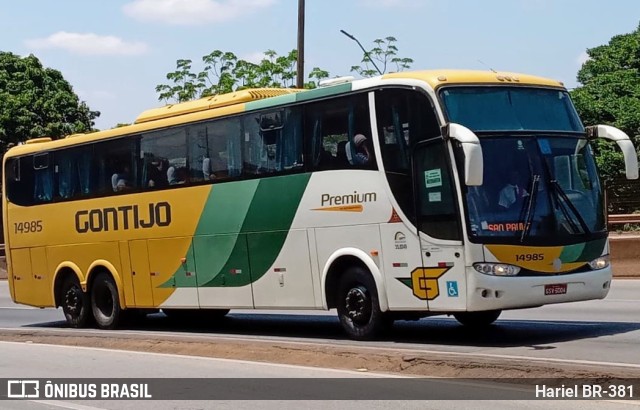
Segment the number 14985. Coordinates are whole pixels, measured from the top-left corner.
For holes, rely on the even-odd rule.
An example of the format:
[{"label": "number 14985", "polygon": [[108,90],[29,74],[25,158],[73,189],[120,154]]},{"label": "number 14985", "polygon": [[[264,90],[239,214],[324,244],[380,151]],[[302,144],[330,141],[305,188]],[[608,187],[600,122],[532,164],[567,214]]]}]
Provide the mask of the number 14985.
[{"label": "number 14985", "polygon": [[32,221],[20,222],[14,223],[14,231],[16,234],[41,232],[43,229],[42,220],[35,220],[37,221]]}]

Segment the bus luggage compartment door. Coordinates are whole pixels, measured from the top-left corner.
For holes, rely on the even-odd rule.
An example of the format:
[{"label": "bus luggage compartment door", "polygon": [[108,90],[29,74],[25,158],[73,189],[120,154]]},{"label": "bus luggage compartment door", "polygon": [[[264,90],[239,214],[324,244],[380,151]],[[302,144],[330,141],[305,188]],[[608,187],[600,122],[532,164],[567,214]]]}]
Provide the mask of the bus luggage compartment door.
[{"label": "bus luggage compartment door", "polygon": [[136,307],[154,307],[153,297],[149,264],[148,246],[146,240],[129,241],[129,246],[133,284],[135,304]]}]

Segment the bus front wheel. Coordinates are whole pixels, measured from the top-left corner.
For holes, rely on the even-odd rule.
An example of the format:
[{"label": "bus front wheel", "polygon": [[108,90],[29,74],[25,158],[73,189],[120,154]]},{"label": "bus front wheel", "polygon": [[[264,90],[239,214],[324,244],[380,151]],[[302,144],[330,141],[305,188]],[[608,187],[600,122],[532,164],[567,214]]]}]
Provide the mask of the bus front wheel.
[{"label": "bus front wheel", "polygon": [[347,334],[352,338],[358,340],[369,340],[373,339],[389,328],[392,323],[390,316],[384,314],[380,309],[378,296],[375,282],[369,273],[361,267],[350,267],[340,280],[338,288],[337,309],[340,322]]},{"label": "bus front wheel", "polygon": [[121,316],[121,310],[119,301],[119,297],[116,285],[113,279],[109,274],[102,272],[97,276],[93,282],[91,294],[91,303],[93,315],[99,328],[104,329],[113,329],[117,327]]},{"label": "bus front wheel", "polygon": [[81,328],[86,326],[90,318],[90,310],[91,308],[88,294],[83,292],[79,281],[75,275],[71,275],[65,279],[60,290],[61,304],[65,318],[69,326],[73,328]]},{"label": "bus front wheel", "polygon": [[491,310],[489,311],[467,312],[454,313],[454,316],[457,321],[463,325],[467,327],[477,329],[486,327],[490,325],[496,321],[501,314],[501,310]]}]

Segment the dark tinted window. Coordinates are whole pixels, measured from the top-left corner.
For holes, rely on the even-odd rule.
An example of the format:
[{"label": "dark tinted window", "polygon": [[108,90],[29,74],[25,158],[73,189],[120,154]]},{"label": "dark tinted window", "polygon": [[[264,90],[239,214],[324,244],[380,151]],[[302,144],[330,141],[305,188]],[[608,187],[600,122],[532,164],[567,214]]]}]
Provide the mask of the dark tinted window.
[{"label": "dark tinted window", "polygon": [[567,92],[559,90],[506,86],[482,87],[475,86],[471,87],[452,87],[443,89],[440,94],[443,101],[450,121],[462,124],[475,131],[522,130],[545,130],[582,132],[584,130]]},{"label": "dark tinted window", "polygon": [[303,143],[301,109],[297,107],[290,107],[281,110],[244,115],[244,155],[243,174],[248,176],[268,174],[294,170],[302,170],[303,164]]},{"label": "dark tinted window", "polygon": [[7,159],[5,172],[9,201],[21,205],[30,205],[77,198],[102,196],[192,184],[285,174],[304,171],[302,107],[287,107],[282,109],[251,113],[239,116],[174,127],[121,138],[21,157]]},{"label": "dark tinted window", "polygon": [[433,108],[427,96],[414,90],[406,89],[384,89],[376,92],[376,109],[378,132],[383,162],[387,178],[395,198],[403,212],[415,223],[414,200],[411,172],[411,151],[415,144],[420,141],[440,136],[440,128]]},{"label": "dark tinted window", "polygon": [[370,120],[367,93],[336,98],[311,104],[306,109],[306,133],[311,136],[311,149],[312,165],[314,170],[321,170],[351,168],[355,167],[369,169],[377,169],[371,135]]},{"label": "dark tinted window", "polygon": [[203,123],[188,127],[189,155],[189,176],[193,182],[214,181],[219,181],[240,175],[242,162],[241,155],[242,125],[239,117]]},{"label": "dark tinted window", "polygon": [[84,195],[89,195],[96,190],[97,182],[96,167],[93,166],[93,146],[83,146],[57,151],[54,156],[56,181],[55,198],[66,199]]},{"label": "dark tinted window", "polygon": [[163,188],[168,186],[188,183],[189,179],[187,164],[187,156],[186,133],[184,127],[180,127],[143,134],[140,143],[140,160],[142,161],[141,180],[141,186],[147,188]]}]

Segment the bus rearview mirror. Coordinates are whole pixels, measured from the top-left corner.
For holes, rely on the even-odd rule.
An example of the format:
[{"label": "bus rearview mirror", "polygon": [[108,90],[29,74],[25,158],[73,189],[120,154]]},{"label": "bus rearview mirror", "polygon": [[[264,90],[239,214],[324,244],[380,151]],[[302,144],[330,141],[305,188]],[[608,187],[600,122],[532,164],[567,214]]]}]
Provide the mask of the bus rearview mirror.
[{"label": "bus rearview mirror", "polygon": [[639,174],[637,154],[634,146],[628,135],[620,129],[606,125],[599,125],[595,126],[587,127],[588,136],[608,139],[616,142],[622,152],[624,157],[626,178],[631,180],[638,179]]},{"label": "bus rearview mirror", "polygon": [[449,123],[444,127],[443,134],[446,138],[454,139],[460,143],[464,154],[464,181],[467,186],[479,186],[483,184],[483,157],[482,150],[478,136],[471,130],[459,124],[453,123]]}]

